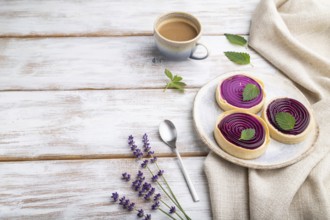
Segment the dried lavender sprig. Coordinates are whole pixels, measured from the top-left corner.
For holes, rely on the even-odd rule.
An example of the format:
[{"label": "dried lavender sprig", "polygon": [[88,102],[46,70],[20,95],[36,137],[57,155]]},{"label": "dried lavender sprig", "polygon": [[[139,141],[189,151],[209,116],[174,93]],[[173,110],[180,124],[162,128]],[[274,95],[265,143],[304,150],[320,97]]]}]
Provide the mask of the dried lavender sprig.
[{"label": "dried lavender sprig", "polygon": [[[163,187],[157,180],[156,182],[158,185],[163,191],[172,202],[177,206],[179,205],[175,202],[175,201],[167,192]],[[183,212],[180,208],[180,211],[187,217],[185,218],[190,219],[190,217],[185,215],[184,210]],[[147,166],[147,168],[151,174],[152,175],[154,175],[150,168]],[[184,220],[183,218],[176,213],[180,218],[180,219]],[[167,205],[169,209],[171,207]],[[163,203],[165,204],[164,201]]]},{"label": "dried lavender sprig", "polygon": [[[162,189],[165,193],[172,201],[173,203],[179,207],[180,211],[185,215],[187,219],[190,219],[190,217],[186,214],[181,206],[178,201],[170,187],[166,180],[162,175],[164,171],[160,169],[156,161],[157,161],[157,158],[153,156],[154,153],[151,149],[148,136],[149,135],[145,134],[143,136],[143,140],[142,140],[144,144],[144,151],[147,152],[147,155],[152,157],[150,161],[150,163],[155,163],[155,161],[159,171],[158,171],[157,175],[159,176],[162,176],[163,179],[173,197],[173,199],[172,198],[165,190],[157,180],[157,183]],[[134,147],[135,151],[133,152],[134,156],[135,156],[139,159],[143,157],[143,153],[139,149]],[[135,144],[133,136],[131,136],[133,135],[129,136],[129,142],[132,146],[133,145]],[[147,167],[147,165],[148,161],[143,161],[145,162],[140,165],[143,167]],[[142,196],[142,194],[143,193],[139,192],[139,196]],[[155,180],[158,177],[154,177]],[[152,171],[149,169],[148,167],[149,171]],[[175,201],[173,201],[174,198]]]},{"label": "dried lavender sprig", "polygon": [[134,137],[131,134],[128,138],[128,144],[133,152],[133,154],[137,159],[141,159],[144,155],[142,151],[135,145]]},{"label": "dried lavender sprig", "polygon": [[[170,193],[173,197],[173,199],[177,202],[174,202],[179,209],[184,215],[188,220],[192,220],[191,219],[185,212],[178,200],[173,192],[171,188],[166,180],[166,179],[162,174],[161,176],[162,178],[170,192]],[[156,161],[156,165],[159,171],[161,171],[161,170],[157,162]]]},{"label": "dried lavender sprig", "polygon": [[[156,160],[155,162],[158,169],[158,171],[157,175],[161,177],[163,177],[162,178],[166,185],[169,190],[169,191],[172,196],[172,197],[168,194],[158,181],[158,177],[156,181],[156,174],[155,176],[148,166],[147,167],[149,171],[153,177],[152,180],[156,182],[161,188],[165,193],[179,209],[184,215],[188,220],[191,220],[191,218],[186,214],[176,197],[168,183],[163,175],[164,171],[165,170],[161,170]],[[152,159],[151,157],[150,161],[154,158],[152,155]],[[173,196],[173,200],[172,198]]]}]

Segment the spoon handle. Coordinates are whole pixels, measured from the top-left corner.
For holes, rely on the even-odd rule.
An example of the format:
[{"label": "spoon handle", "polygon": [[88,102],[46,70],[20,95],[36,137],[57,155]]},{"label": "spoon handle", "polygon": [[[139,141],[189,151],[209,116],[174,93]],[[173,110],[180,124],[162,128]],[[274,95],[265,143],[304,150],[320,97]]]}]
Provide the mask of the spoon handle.
[{"label": "spoon handle", "polygon": [[175,148],[175,151],[182,169],[183,173],[185,179],[191,194],[193,198],[194,202],[198,202],[199,200],[199,198],[195,189],[194,185],[193,185],[191,180],[186,170],[180,155],[177,148]]}]

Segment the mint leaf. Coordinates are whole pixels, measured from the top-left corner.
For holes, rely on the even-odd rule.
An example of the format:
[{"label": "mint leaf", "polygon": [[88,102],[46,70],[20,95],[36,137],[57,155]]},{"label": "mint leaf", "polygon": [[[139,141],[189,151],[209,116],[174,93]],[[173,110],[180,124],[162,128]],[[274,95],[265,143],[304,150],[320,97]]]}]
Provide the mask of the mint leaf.
[{"label": "mint leaf", "polygon": [[174,84],[178,85],[182,87],[183,87],[187,85],[183,82],[174,82],[171,84]]},{"label": "mint leaf", "polygon": [[237,64],[241,65],[245,65],[250,63],[250,55],[248,53],[236,52],[224,52],[225,56],[231,61]]},{"label": "mint leaf", "polygon": [[245,129],[241,131],[241,136],[239,140],[251,140],[255,135],[255,129]]},{"label": "mint leaf", "polygon": [[184,91],[183,86],[179,85],[175,83],[171,83],[168,88],[172,88],[177,89],[182,92]]},{"label": "mint leaf", "polygon": [[174,82],[180,82],[183,78],[180,76],[175,75],[173,79],[171,80]]},{"label": "mint leaf", "polygon": [[243,46],[246,45],[247,41],[242,37],[238,35],[230,34],[224,34],[230,43],[237,45]]},{"label": "mint leaf", "polygon": [[173,75],[172,75],[171,71],[170,71],[167,69],[165,69],[165,73],[168,78],[172,80],[173,79]]},{"label": "mint leaf", "polygon": [[275,115],[275,118],[277,124],[278,124],[280,128],[287,131],[288,130],[292,130],[294,128],[296,121],[294,117],[290,113],[286,112],[280,112]]},{"label": "mint leaf", "polygon": [[246,84],[246,85],[243,91],[243,101],[249,101],[254,99],[260,94],[260,90],[257,85],[251,84]]},{"label": "mint leaf", "polygon": [[166,86],[164,90],[165,93],[166,89],[170,88],[175,89],[177,89],[182,92],[184,91],[184,87],[187,85],[183,82],[181,82],[183,78],[182,77],[178,75],[177,75],[172,76],[174,75],[167,69],[165,69],[165,74],[170,80],[166,85]]}]

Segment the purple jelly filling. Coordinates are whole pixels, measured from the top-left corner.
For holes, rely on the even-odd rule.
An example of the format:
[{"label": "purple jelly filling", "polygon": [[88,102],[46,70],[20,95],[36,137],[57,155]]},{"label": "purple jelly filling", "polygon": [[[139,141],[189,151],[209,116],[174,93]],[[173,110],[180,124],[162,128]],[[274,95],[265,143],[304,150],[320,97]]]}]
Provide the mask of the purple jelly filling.
[{"label": "purple jelly filling", "polygon": [[[235,75],[224,80],[220,86],[220,90],[222,98],[232,105],[241,108],[250,108],[258,104],[262,101],[263,97],[262,90],[261,86],[253,79],[243,75]],[[247,84],[252,84],[256,85],[259,89],[260,90],[260,94],[255,98],[249,101],[243,101],[243,93],[244,89]]]},{"label": "purple jelly filling", "polygon": [[[266,111],[268,120],[274,127],[283,133],[292,135],[296,135],[301,133],[308,127],[310,120],[310,116],[308,111],[304,105],[298,101],[293,99],[287,98],[281,98],[273,101],[269,104]],[[287,112],[291,114],[295,119],[296,121],[294,128],[291,130],[284,130],[280,128],[276,122],[275,118],[277,113],[279,113],[280,112]]]},{"label": "purple jelly filling", "polygon": [[[237,146],[247,149],[255,149],[259,147],[264,143],[265,139],[265,131],[263,126],[258,119],[248,114],[244,113],[234,113],[224,117],[218,125],[220,131],[227,141],[231,142]],[[240,140],[242,130],[246,129],[255,129],[255,135],[252,139],[248,140]]]}]

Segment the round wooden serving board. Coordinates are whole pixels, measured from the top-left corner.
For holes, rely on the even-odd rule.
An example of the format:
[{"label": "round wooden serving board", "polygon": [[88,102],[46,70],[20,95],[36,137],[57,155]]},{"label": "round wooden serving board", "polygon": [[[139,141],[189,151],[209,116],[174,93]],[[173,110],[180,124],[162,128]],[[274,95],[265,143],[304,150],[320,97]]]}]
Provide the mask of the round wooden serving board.
[{"label": "round wooden serving board", "polygon": [[265,86],[266,98],[266,103],[271,99],[279,97],[288,97],[296,99],[311,109],[310,104],[307,99],[298,88],[295,87],[291,81],[279,75],[275,76],[259,73],[254,73],[244,71],[240,72],[232,72],[224,74],[211,81],[201,88],[195,98],[193,115],[196,128],[203,142],[215,153],[221,157],[235,164],[249,168],[260,169],[273,169],[287,166],[297,162],[311,153],[314,147],[314,143],[318,135],[318,127],[314,125],[314,128],[305,141],[297,144],[284,144],[272,139],[271,140],[265,153],[257,159],[247,160],[234,157],[222,150],[222,148],[218,146],[213,135],[213,132],[217,117],[224,111],[216,104],[215,91],[219,81],[236,74],[245,73],[255,77],[263,81]]}]

